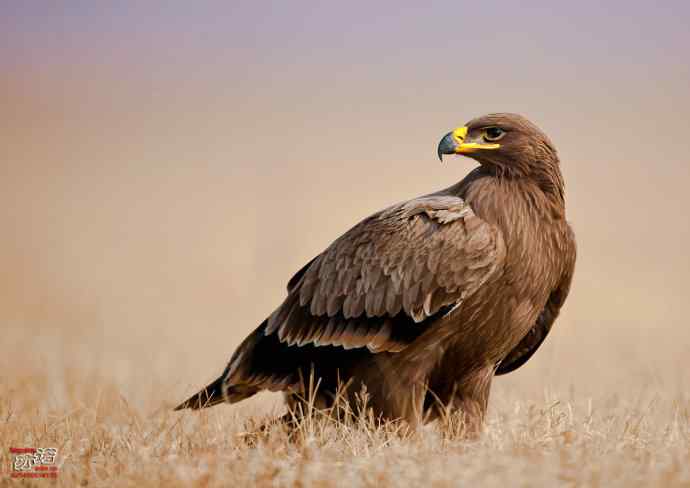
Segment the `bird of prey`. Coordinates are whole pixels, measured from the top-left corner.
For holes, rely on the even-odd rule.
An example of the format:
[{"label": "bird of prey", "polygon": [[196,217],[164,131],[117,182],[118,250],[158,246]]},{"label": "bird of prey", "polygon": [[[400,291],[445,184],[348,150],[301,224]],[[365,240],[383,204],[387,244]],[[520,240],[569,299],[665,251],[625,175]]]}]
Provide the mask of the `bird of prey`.
[{"label": "bird of prey", "polygon": [[[413,425],[439,417],[444,412],[460,411],[470,430],[481,430],[492,378],[516,370],[535,353],[551,329],[568,294],[575,265],[576,251],[574,234],[565,216],[564,183],[555,146],[539,128],[520,115],[501,113],[479,117],[443,136],[438,146],[438,156],[457,154],[472,158],[480,164],[461,181],[445,189],[394,205],[363,219],[298,271],[288,282],[286,299],[236,349],[221,377],[177,407],[197,409],[225,402],[235,403],[263,390],[284,391],[288,405],[294,407],[305,400],[305,378],[315,378],[319,385],[311,400],[319,407],[329,408],[337,396],[353,403],[365,387],[370,407],[382,418],[405,420]],[[345,395],[338,387],[346,383]]]}]

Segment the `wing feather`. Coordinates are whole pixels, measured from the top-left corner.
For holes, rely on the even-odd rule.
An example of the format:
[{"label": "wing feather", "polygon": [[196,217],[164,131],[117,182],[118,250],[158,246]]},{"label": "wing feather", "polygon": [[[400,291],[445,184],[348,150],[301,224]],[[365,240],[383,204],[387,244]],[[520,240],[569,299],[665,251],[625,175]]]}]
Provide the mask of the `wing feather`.
[{"label": "wing feather", "polygon": [[413,340],[428,322],[445,307],[455,307],[501,266],[505,252],[501,236],[497,229],[478,218],[461,198],[445,194],[435,194],[395,205],[364,220],[342,236],[290,279],[288,299],[269,317],[265,331],[266,336],[277,332],[280,340],[291,345],[339,345],[343,347],[368,347],[373,351],[404,349],[406,338]]}]

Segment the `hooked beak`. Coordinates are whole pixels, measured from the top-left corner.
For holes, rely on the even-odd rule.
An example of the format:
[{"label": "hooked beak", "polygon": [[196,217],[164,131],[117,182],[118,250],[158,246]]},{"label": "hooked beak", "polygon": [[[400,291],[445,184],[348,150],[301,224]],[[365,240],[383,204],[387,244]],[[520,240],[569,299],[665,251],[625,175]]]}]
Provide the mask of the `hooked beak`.
[{"label": "hooked beak", "polygon": [[468,130],[466,126],[455,129],[444,136],[439,143],[437,150],[438,157],[442,162],[442,156],[445,154],[465,154],[474,152],[485,149],[498,149],[501,144],[491,143],[465,142]]}]

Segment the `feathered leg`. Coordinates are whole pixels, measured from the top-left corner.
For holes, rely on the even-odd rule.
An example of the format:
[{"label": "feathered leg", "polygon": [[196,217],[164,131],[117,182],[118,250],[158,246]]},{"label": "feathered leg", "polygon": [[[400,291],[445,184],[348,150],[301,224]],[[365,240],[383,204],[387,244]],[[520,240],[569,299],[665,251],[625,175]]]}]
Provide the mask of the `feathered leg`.
[{"label": "feathered leg", "polygon": [[464,436],[471,438],[475,438],[479,436],[482,430],[487,408],[491,384],[494,374],[495,366],[488,366],[472,373],[450,384],[431,384],[425,401],[425,411],[427,420],[439,419],[443,422],[455,422],[459,425],[459,429]]}]

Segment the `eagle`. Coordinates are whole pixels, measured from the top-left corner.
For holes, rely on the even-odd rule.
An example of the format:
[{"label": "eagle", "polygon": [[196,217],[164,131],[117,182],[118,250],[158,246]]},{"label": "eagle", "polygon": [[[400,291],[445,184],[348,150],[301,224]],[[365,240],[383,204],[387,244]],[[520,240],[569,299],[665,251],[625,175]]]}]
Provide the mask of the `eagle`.
[{"label": "eagle", "polygon": [[[496,113],[477,118],[443,136],[438,146],[438,156],[456,154],[473,158],[479,165],[462,180],[445,189],[390,206],[362,220],[305,265],[287,283],[287,297],[237,348],[221,376],[175,409],[200,409],[224,402],[235,403],[264,390],[284,392],[289,407],[294,410],[307,401],[326,410],[342,399],[353,407],[365,391],[369,406],[379,418],[406,421],[413,426],[436,419],[445,413],[458,412],[471,432],[482,429],[493,377],[512,372],[527,362],[547,337],[569,292],[576,259],[575,236],[565,214],[564,181],[554,143],[534,124],[518,114]],[[307,379],[319,386],[309,394],[306,389]]]}]

